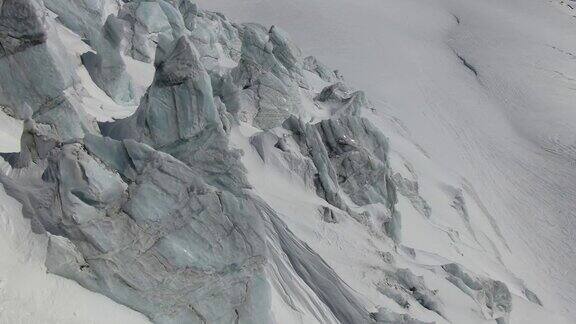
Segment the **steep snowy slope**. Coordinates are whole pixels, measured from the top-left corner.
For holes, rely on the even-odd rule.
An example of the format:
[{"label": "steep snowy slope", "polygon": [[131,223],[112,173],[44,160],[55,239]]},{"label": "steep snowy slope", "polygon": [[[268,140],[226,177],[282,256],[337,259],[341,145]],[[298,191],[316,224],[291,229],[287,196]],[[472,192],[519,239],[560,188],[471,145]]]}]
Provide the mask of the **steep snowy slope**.
[{"label": "steep snowy slope", "polygon": [[574,144],[576,86],[575,75],[576,29],[573,9],[558,10],[555,3],[540,1],[251,1],[232,2],[216,0],[199,2],[212,10],[220,10],[241,21],[255,21],[283,26],[305,48],[343,71],[349,82],[366,91],[380,113],[398,119],[407,136],[423,147],[436,162],[466,179],[490,215],[496,220],[510,249],[501,249],[506,265],[544,295],[549,307],[572,313],[575,301],[574,224],[575,191]]},{"label": "steep snowy slope", "polygon": [[[5,0],[0,3],[0,101],[4,131],[0,178],[4,264],[0,276],[0,322],[189,323],[572,323],[575,292],[571,244],[573,202],[572,82],[574,35],[564,31],[574,24],[565,7],[545,3],[393,1],[200,1],[201,5],[229,14],[236,20],[262,23],[238,24],[219,13],[205,11],[188,0],[129,1]],[[332,71],[322,60],[344,72]]]}]

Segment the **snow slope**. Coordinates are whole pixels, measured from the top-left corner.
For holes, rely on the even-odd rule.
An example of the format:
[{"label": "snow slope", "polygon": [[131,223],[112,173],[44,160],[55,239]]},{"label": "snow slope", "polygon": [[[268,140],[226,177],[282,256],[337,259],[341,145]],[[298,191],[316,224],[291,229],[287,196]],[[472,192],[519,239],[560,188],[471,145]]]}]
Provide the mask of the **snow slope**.
[{"label": "snow slope", "polygon": [[0,110],[0,124],[2,125],[2,129],[0,131],[0,152],[18,152],[20,149],[20,135],[22,132],[22,122],[15,119]]},{"label": "snow slope", "polygon": [[[574,260],[576,189],[575,146],[576,60],[576,21],[568,9],[546,1],[393,1],[299,0],[291,1],[257,0],[237,1],[212,0],[199,2],[203,7],[221,11],[238,21],[256,21],[268,25],[278,25],[287,30],[301,47],[341,70],[349,83],[366,91],[384,120],[381,127],[393,127],[389,121],[396,120],[403,134],[426,151],[432,161],[447,170],[468,188],[469,200],[476,200],[479,209],[499,226],[504,243],[498,249],[506,268],[516,274],[542,298],[545,305],[574,319],[576,315],[573,307],[576,301],[576,264]],[[395,145],[402,141],[392,139],[392,149],[400,150],[399,155],[410,155],[409,145]],[[445,177],[420,171],[432,181],[445,181]],[[429,240],[421,238],[420,246],[433,250]],[[436,205],[435,197],[422,194]],[[418,245],[417,238],[410,245]]]}]

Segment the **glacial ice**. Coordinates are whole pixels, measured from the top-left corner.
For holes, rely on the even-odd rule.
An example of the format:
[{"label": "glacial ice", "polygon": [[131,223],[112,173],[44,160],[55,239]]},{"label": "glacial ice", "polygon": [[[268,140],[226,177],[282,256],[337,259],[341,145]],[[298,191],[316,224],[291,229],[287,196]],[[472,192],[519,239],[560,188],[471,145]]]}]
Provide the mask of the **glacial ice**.
[{"label": "glacial ice", "polygon": [[[155,323],[282,323],[272,311],[272,294],[279,285],[290,303],[302,305],[321,323],[428,323],[379,305],[369,305],[314,248],[298,237],[279,213],[253,190],[239,149],[234,148],[230,134],[245,124],[257,130],[248,141],[264,164],[300,181],[321,204],[314,209],[325,226],[338,226],[351,220],[394,247],[395,255],[404,253],[398,195],[406,196],[417,210],[429,219],[432,207],[420,196],[418,182],[404,178],[391,167],[389,140],[364,114],[374,109],[364,93],[347,87],[340,75],[313,57],[306,57],[279,26],[269,28],[256,24],[234,24],[221,14],[200,10],[192,1],[115,1],[5,0],[0,3],[0,104],[24,123],[20,152],[2,155],[18,173],[0,175],[5,191],[22,204],[24,215],[31,220],[34,231],[48,236],[47,269],[146,315]],[[134,80],[126,71],[126,56],[155,66],[155,77],[132,116],[99,124],[85,112],[81,102],[82,88],[75,69],[67,64],[67,53],[53,26],[59,22],[77,34],[93,49],[80,56],[93,82],[120,105],[135,104]],[[381,271],[381,280],[374,283],[375,289],[407,312],[414,302],[447,320],[449,316],[442,300],[423,278],[396,264],[392,252],[381,252],[389,269]],[[512,308],[511,293],[503,282],[471,274],[455,263],[442,266],[448,281],[473,299],[486,319],[506,320]],[[313,73],[329,85],[315,94],[306,73]],[[304,98],[317,104],[319,120],[311,119],[303,107]],[[524,292],[528,300],[541,305],[537,296],[528,290]]]}]

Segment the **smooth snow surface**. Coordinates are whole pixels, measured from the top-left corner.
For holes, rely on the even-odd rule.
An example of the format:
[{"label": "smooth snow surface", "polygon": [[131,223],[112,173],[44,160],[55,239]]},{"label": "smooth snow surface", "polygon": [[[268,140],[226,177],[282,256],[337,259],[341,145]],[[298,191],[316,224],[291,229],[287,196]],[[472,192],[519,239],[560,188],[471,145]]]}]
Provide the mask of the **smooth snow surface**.
[{"label": "smooth snow surface", "polygon": [[[422,196],[432,204],[433,215],[430,220],[415,217],[408,203],[400,201],[404,222],[404,244],[430,253],[456,260],[480,273],[485,272],[504,281],[509,269],[542,299],[546,309],[566,315],[573,323],[576,319],[576,263],[574,247],[576,243],[576,23],[573,10],[556,2],[530,0],[482,1],[358,0],[249,0],[241,1],[211,0],[198,2],[204,8],[223,12],[233,20],[278,25],[288,31],[299,46],[342,72],[349,83],[366,91],[376,108],[381,127],[401,159],[409,160],[420,177]],[[455,186],[463,189],[471,226],[451,216],[446,195],[452,194]],[[462,256],[451,255],[451,240],[439,229],[444,225],[464,234],[459,248]],[[520,302],[513,312],[512,323],[543,322],[538,316],[529,316],[529,305],[524,312]],[[473,249],[463,250],[466,240],[475,241],[487,249],[488,241],[496,242],[489,254],[495,258],[488,261]],[[561,323],[560,319],[543,316],[553,323]],[[476,235],[466,233],[469,227],[481,233]],[[420,262],[433,264],[435,257]],[[404,136],[391,135],[393,129]]]},{"label": "smooth snow surface", "polygon": [[0,152],[5,153],[16,152],[20,151],[20,137],[22,133],[23,124],[22,122],[11,117],[5,113],[0,109],[0,125],[3,125],[0,129]]}]

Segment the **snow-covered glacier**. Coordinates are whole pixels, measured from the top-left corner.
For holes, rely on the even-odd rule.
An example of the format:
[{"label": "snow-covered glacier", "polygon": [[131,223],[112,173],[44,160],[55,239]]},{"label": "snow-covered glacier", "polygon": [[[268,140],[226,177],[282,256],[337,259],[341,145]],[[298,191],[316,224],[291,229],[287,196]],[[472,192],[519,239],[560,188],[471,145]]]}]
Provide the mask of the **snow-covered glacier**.
[{"label": "snow-covered glacier", "polygon": [[574,131],[576,22],[571,2],[517,1],[443,1],[251,0],[241,1],[143,0],[0,0],[0,323],[354,323],[572,323],[576,318],[576,264],[574,260]]}]

